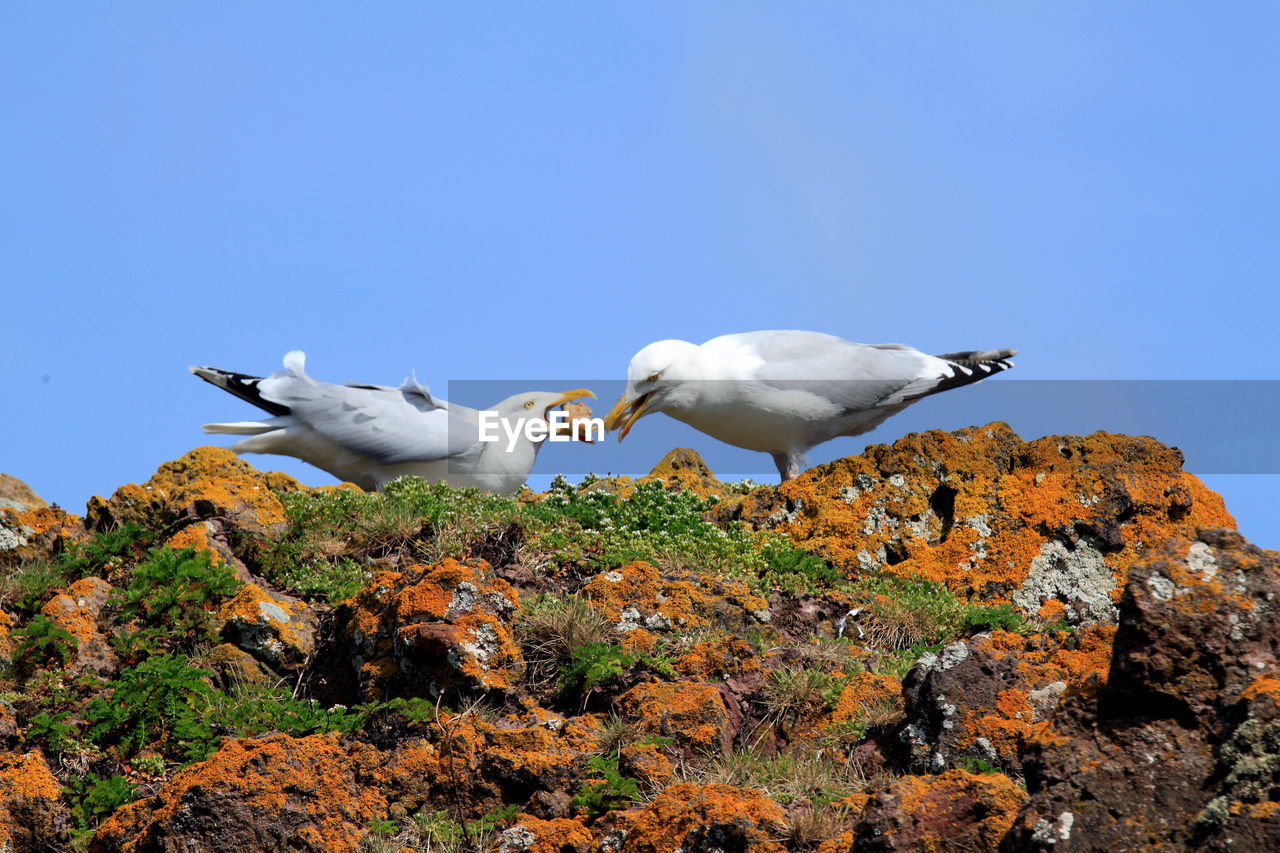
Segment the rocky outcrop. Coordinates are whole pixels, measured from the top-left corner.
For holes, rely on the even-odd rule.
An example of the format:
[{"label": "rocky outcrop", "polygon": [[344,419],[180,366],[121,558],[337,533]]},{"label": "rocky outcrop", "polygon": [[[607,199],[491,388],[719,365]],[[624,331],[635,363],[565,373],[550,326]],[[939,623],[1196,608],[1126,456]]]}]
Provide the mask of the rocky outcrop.
[{"label": "rocky outcrop", "polygon": [[976,758],[1009,773],[1019,772],[1025,746],[1047,726],[1065,690],[1105,679],[1110,663],[1114,626],[1094,625],[1072,632],[1047,632],[1026,637],[1000,630],[947,646],[937,654],[926,654],[906,677],[903,692],[907,703],[905,720],[898,736],[906,750],[905,763],[916,772],[939,772]]},{"label": "rocky outcrop", "polygon": [[1006,850],[1187,849],[1249,851],[1274,850],[1280,835],[1280,582],[1280,554],[1255,549],[1234,531],[1204,530],[1197,537],[1166,542],[1131,569],[1122,600],[1109,676],[1069,693],[1046,731],[1041,733],[1025,765],[1030,800],[1006,842]]},{"label": "rocky outcrop", "polygon": [[30,486],[23,481],[9,474],[0,473],[0,508],[5,508],[20,511],[49,507],[47,502],[32,490]]},{"label": "rocky outcrop", "polygon": [[1111,621],[1128,570],[1143,549],[1205,526],[1235,526],[1218,496],[1181,469],[1182,454],[1151,439],[1100,433],[1023,441],[1003,422],[949,433],[934,431],[909,435],[890,445],[872,445],[863,453],[811,469],[792,481],[721,502],[712,512],[719,520],[741,519],[757,527],[775,530],[854,574],[878,571],[939,581],[960,594],[994,602],[1011,602],[1028,614],[1072,622]]},{"label": "rocky outcrop", "polygon": [[65,845],[71,821],[66,808],[59,801],[62,786],[38,751],[23,753],[0,753],[0,850],[21,851],[29,850],[60,849]]},{"label": "rocky outcrop", "polygon": [[294,850],[318,853],[345,853],[356,850],[370,821],[386,817],[386,803],[375,783],[380,760],[376,751],[359,748],[343,749],[331,735],[317,735],[301,738],[276,735],[270,737],[227,741],[209,760],[187,767],[166,783],[157,795],[121,808],[99,828],[88,849],[94,853],[136,853],[164,850]]},{"label": "rocky outcrop", "polygon": [[108,500],[97,496],[89,501],[86,522],[94,530],[106,530],[130,523],[161,531],[181,520],[211,520],[217,522],[219,529],[231,528],[252,533],[279,533],[285,526],[284,510],[276,494],[301,488],[294,479],[278,472],[261,472],[226,448],[200,447],[162,466],[143,484],[127,484],[118,488]]},{"label": "rocky outcrop", "polygon": [[644,477],[639,478],[636,482],[640,484],[652,481],[661,481],[666,488],[679,491],[684,490],[690,491],[704,498],[711,497],[721,498],[729,494],[728,488],[711,471],[708,465],[696,451],[688,448],[676,448],[671,451]]},{"label": "rocky outcrop", "polygon": [[223,638],[278,672],[299,672],[315,649],[318,618],[317,610],[298,599],[278,592],[265,590],[256,584],[249,583],[242,586],[233,598],[224,604],[218,614],[221,625],[220,633]]},{"label": "rocky outcrop", "polygon": [[317,689],[341,701],[397,695],[436,697],[448,691],[468,693],[498,691],[513,687],[524,668],[523,654],[510,634],[510,621],[519,604],[518,593],[483,561],[463,563],[448,559],[433,565],[413,565],[400,572],[379,571],[365,588],[335,611],[332,646],[318,675]]},{"label": "rocky outcrop", "polygon": [[722,785],[677,784],[666,789],[645,806],[611,814],[601,844],[601,849],[623,853],[669,853],[680,850],[690,853],[713,853],[732,850],[741,853],[781,853],[784,849],[776,839],[787,823],[779,806],[759,792]]},{"label": "rocky outcrop", "polygon": [[1026,798],[1025,792],[1009,778],[1000,774],[974,774],[959,770],[951,770],[936,776],[906,776],[872,795],[855,828],[855,842],[848,853],[964,853],[995,850]]}]

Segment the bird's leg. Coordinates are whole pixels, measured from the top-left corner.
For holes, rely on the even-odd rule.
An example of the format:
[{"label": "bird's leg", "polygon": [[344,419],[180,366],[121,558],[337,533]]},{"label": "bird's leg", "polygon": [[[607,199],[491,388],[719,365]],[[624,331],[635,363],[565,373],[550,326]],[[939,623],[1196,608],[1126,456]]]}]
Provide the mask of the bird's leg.
[{"label": "bird's leg", "polygon": [[798,458],[786,453],[773,453],[772,456],[774,460],[781,477],[781,482],[785,482],[798,476],[800,472],[800,466]]}]

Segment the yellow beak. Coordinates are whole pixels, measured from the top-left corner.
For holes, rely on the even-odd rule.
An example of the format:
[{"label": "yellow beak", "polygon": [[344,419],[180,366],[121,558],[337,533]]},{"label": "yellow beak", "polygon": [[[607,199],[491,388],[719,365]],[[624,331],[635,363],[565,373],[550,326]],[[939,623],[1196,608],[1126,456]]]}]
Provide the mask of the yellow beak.
[{"label": "yellow beak", "polygon": [[548,408],[552,408],[582,397],[595,399],[596,395],[588,389],[578,389],[565,392]]},{"label": "yellow beak", "polygon": [[653,392],[648,392],[629,402],[624,393],[605,419],[605,427],[609,430],[621,428],[618,440],[620,442],[626,437],[634,423],[644,414]]}]

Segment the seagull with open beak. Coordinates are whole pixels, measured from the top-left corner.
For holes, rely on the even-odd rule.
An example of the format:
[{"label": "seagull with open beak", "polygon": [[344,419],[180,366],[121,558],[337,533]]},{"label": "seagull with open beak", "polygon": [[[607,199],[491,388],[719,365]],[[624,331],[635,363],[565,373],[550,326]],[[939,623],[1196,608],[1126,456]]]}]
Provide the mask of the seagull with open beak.
[{"label": "seagull with open beak", "polygon": [[[272,415],[260,420],[204,425],[205,432],[246,436],[230,448],[235,452],[290,455],[371,492],[402,476],[419,476],[458,487],[474,487],[491,492],[514,493],[526,482],[543,442],[552,435],[574,437],[589,409],[574,401],[595,396],[587,388],[563,392],[528,392],[507,398],[485,411],[518,435],[508,443],[501,428],[495,441],[480,440],[481,411],[442,400],[412,378],[399,387],[355,384],[339,385],[316,380],[305,372],[305,354],[293,350],[284,359],[285,370],[263,378],[209,367],[191,367],[194,374]],[[552,425],[551,412],[567,404],[573,408],[565,422]],[[531,419],[545,421],[547,428],[535,431],[520,428]]]},{"label": "seagull with open beak", "polygon": [[928,354],[903,344],[861,344],[823,333],[803,331],[764,331],[720,336],[700,345],[678,340],[657,341],[641,349],[630,361],[626,390],[605,420],[607,430],[618,429],[621,442],[638,419],[652,412],[662,412],[730,445],[770,453],[784,482],[799,475],[805,450],[838,436],[854,436],[870,431],[890,416],[926,396],[973,383],[1012,367],[1015,350],[1005,349]]}]

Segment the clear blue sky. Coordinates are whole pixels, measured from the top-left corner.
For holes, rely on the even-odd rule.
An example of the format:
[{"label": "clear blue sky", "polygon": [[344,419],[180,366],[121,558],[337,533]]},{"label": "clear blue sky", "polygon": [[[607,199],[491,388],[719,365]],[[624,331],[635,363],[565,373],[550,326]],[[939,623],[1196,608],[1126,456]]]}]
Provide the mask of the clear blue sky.
[{"label": "clear blue sky", "polygon": [[[812,328],[867,342],[902,341],[933,351],[1015,345],[1022,379],[1274,379],[1280,208],[1280,7],[1274,4],[1038,3],[142,3],[9,4],[0,9],[0,85],[7,121],[0,138],[4,356],[0,361],[0,466],[72,510],[203,442],[199,423],[252,417],[252,410],[185,373],[188,363],[267,373],[289,348],[304,348],[321,378],[398,383],[411,367],[437,390],[460,378],[621,377],[631,353],[650,340],[770,328]],[[1280,546],[1279,476],[1208,477],[1258,544]],[[297,463],[250,457],[317,483],[329,478]],[[862,449],[849,438],[823,457]],[[895,438],[893,419],[874,438]]]}]

